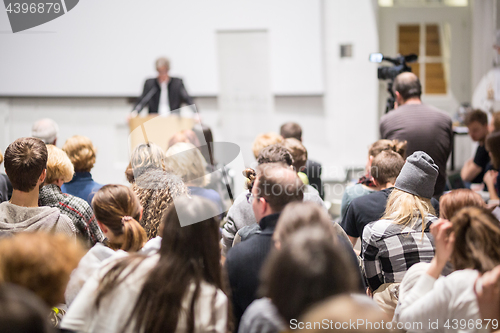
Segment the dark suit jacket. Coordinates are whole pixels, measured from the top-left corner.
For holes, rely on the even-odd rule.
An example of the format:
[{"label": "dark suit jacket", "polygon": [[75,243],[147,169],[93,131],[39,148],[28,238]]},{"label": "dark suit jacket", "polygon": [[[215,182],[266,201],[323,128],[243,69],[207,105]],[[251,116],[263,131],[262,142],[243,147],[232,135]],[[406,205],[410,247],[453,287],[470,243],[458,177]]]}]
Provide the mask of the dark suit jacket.
[{"label": "dark suit jacket", "polygon": [[262,230],[261,233],[252,236],[243,242],[236,245],[228,251],[227,258],[225,264],[227,271],[232,292],[233,304],[233,309],[237,326],[245,310],[257,297],[256,292],[259,285],[259,276],[261,268],[270,251],[273,246],[272,237],[277,222],[281,214],[277,213],[263,217],[259,223]]},{"label": "dark suit jacket", "polygon": [[306,162],[306,166],[305,167],[304,172],[307,176],[309,180],[310,185],[314,187],[318,191],[321,198],[322,199],[324,199],[324,193],[323,186],[321,178],[321,174],[322,170],[321,164],[312,160],[308,159]]},{"label": "dark suit jacket", "polygon": [[[173,77],[170,77],[168,84],[168,93],[170,109],[172,112],[180,108],[182,103],[189,105],[193,104],[193,99],[189,95],[186,90],[183,83],[182,79]],[[158,113],[159,106],[159,102],[161,90],[160,86],[156,78],[152,78],[145,81],[143,92],[139,98],[135,107],[139,104],[144,97],[154,87],[158,88],[156,92],[146,105],[149,107],[149,113]]]}]

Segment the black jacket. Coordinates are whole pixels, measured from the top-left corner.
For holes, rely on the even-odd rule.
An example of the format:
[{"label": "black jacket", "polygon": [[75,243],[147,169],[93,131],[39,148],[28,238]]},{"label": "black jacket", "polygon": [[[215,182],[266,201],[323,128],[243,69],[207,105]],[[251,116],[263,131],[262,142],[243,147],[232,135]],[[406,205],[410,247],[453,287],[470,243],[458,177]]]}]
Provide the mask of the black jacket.
[{"label": "black jacket", "polygon": [[[182,79],[173,77],[170,77],[168,84],[168,93],[170,109],[172,112],[180,108],[182,103],[189,105],[193,104],[193,99],[187,92],[184,86]],[[143,92],[141,96],[139,97],[135,106],[136,107],[148,93],[152,89],[156,87],[157,91],[149,101],[147,104],[150,114],[154,113],[158,113],[159,106],[159,102],[161,90],[160,86],[156,78],[152,78],[145,81]]]},{"label": "black jacket", "polygon": [[321,164],[315,161],[309,159],[306,161],[306,165],[304,171],[304,172],[307,176],[309,180],[309,184],[315,188],[319,193],[320,197],[324,200],[324,193],[323,186],[321,178],[322,167]]},{"label": "black jacket", "polygon": [[257,297],[256,292],[259,285],[259,276],[262,266],[273,246],[272,237],[280,214],[277,213],[266,216],[259,222],[262,232],[254,235],[243,242],[239,243],[229,250],[225,264],[227,271],[232,292],[233,304],[233,308],[237,326],[245,310]]}]

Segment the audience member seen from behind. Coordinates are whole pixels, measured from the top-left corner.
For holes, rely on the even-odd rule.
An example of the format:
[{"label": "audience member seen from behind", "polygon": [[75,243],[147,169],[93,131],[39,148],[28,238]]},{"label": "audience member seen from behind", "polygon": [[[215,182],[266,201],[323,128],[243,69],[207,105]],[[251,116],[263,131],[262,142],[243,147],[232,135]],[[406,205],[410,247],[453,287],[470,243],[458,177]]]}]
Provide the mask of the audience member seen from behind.
[{"label": "audience member seen from behind", "polygon": [[75,237],[76,230],[70,218],[61,213],[59,209],[52,207],[39,207],[38,203],[39,195],[39,189],[43,184],[45,180],[48,154],[46,145],[40,139],[32,138],[20,138],[9,145],[5,153],[5,170],[13,186],[13,192],[11,200],[0,204],[0,233],[9,234],[25,231],[33,232],[37,231],[54,232],[58,232],[63,233],[71,237]]},{"label": "audience member seen from behind", "polygon": [[16,285],[8,283],[0,283],[0,323],[1,331],[11,333],[56,333],[56,330],[49,320],[50,308],[38,297],[32,292]]},{"label": "audience member seen from behind", "polygon": [[388,198],[394,188],[394,184],[405,162],[401,155],[391,150],[381,151],[370,163],[371,167],[372,182],[377,191],[355,198],[348,207],[346,215],[340,224],[345,231],[353,247],[356,245],[358,238],[362,237],[365,226],[371,222],[379,220],[383,216]]},{"label": "audience member seen from behind", "polygon": [[271,145],[278,144],[283,144],[284,140],[282,136],[277,134],[273,132],[269,132],[264,134],[259,134],[255,139],[252,145],[252,151],[256,160],[258,157],[262,149]]},{"label": "audience member seen from behind", "polygon": [[299,230],[295,233],[284,243],[279,251],[274,251],[269,257],[262,270],[262,293],[272,301],[287,326],[302,315],[313,305],[331,296],[347,293],[356,292],[359,281],[355,272],[356,266],[346,258],[345,254],[339,246],[332,242],[331,235],[326,236],[322,227],[307,227]]},{"label": "audience member seen from behind", "polygon": [[486,149],[488,150],[494,170],[489,170],[484,176],[484,183],[486,184],[490,197],[491,203],[496,203],[497,205],[499,201],[500,191],[500,187],[499,174],[498,170],[500,170],[500,132],[496,131],[489,135],[486,140]]},{"label": "audience member seen from behind", "polygon": [[[238,322],[244,311],[257,297],[256,293],[259,283],[259,276],[260,270],[272,247],[272,237],[281,212],[289,202],[303,201],[303,183],[294,171],[280,163],[267,163],[258,166],[257,175],[251,192],[248,196],[248,200],[252,205],[253,211],[262,231],[235,246],[228,252],[225,266],[228,272],[232,293],[235,317]],[[275,192],[278,187],[281,191]]]},{"label": "audience member seen from behind", "polygon": [[142,249],[147,240],[145,231],[139,223],[142,213],[142,208],[136,195],[130,188],[122,185],[105,185],[96,193],[92,203],[96,218],[107,239],[107,246],[102,244],[97,244],[88,251],[72,274],[65,295],[66,303],[69,307],[85,283],[90,277],[101,265],[103,261],[115,255],[115,251],[120,250],[131,253],[136,252]]},{"label": "audience member seen from behind", "polygon": [[225,210],[220,196],[215,190],[203,188],[210,182],[210,174],[205,173],[207,164],[199,149],[192,144],[180,142],[169,148],[166,153],[166,170],[180,176],[189,189],[191,194],[204,197],[212,201],[219,208],[219,215],[223,214]]},{"label": "audience member seen from behind", "polygon": [[[376,305],[368,299],[361,296],[351,295],[338,295],[330,298],[312,307],[300,318],[289,326],[293,329],[297,329],[301,333],[331,333],[340,331],[348,333],[389,333],[394,331],[388,328],[391,323],[391,318],[381,311]],[[298,327],[299,323],[303,323],[303,328]],[[356,323],[356,325],[351,325],[351,323]]]},{"label": "audience member seen from behind", "polygon": [[[222,253],[225,258],[227,252],[232,246],[238,231],[247,226],[254,226],[257,222],[251,204],[247,199],[255,180],[255,170],[248,168],[244,173],[248,171],[251,175],[244,174],[247,176],[252,177],[253,181],[247,178],[246,183],[247,190],[242,192],[234,201],[233,205],[229,209],[227,213],[222,231]],[[273,144],[262,149],[257,158],[257,162],[259,165],[267,163],[281,163],[287,166],[291,166],[293,163],[293,159],[290,152],[282,144]]]},{"label": "audience member seen from behind", "polygon": [[61,188],[63,193],[67,193],[76,196],[85,200],[90,204],[95,193],[102,185],[94,181],[90,172],[96,161],[96,149],[89,138],[84,136],[76,135],[67,140],[62,148],[67,154],[74,166],[75,173],[71,181],[62,185]]},{"label": "audience member seen from behind", "polygon": [[466,113],[464,122],[468,129],[468,132],[471,139],[478,144],[474,157],[466,161],[461,171],[461,177],[463,181],[474,183],[482,183],[484,174],[486,171],[487,166],[490,161],[490,158],[485,147],[485,140],[489,133],[488,126],[488,117],[486,113],[480,110],[474,110]]},{"label": "audience member seen from behind", "polygon": [[408,269],[414,264],[421,262],[430,262],[434,255],[434,243],[430,231],[431,224],[437,220],[431,201],[434,190],[434,183],[438,174],[438,167],[428,154],[418,151],[408,157],[395,183],[395,188],[389,196],[384,216],[378,221],[366,225],[363,231],[362,246],[362,254],[363,264],[369,287],[379,305],[389,314],[393,314],[397,299],[385,297],[388,292],[391,296],[397,287],[394,283],[400,283]]},{"label": "audience member seen from behind", "polygon": [[125,174],[127,179],[130,184],[134,184],[136,178],[138,178],[147,171],[154,170],[158,169],[163,170],[165,169],[165,153],[159,146],[154,143],[142,143],[136,147],[132,153],[130,162],[126,169]]},{"label": "audience member seen from behind", "polygon": [[[315,188],[319,192],[321,199],[324,199],[324,191],[323,184],[321,178],[322,168],[321,164],[308,158],[303,171],[306,175],[309,181],[309,184]],[[280,129],[280,135],[285,139],[294,138],[302,142],[302,129],[300,125],[293,122],[289,122],[282,125]]]},{"label": "audience member seen from behind", "polygon": [[448,113],[428,105],[422,103],[421,98],[422,88],[419,78],[413,73],[409,72],[405,72],[398,75],[394,80],[393,89],[396,98],[395,109],[389,112],[382,117],[380,121],[380,135],[382,139],[396,139],[402,141],[407,140],[407,155],[410,155],[417,151],[424,151],[430,156],[439,168],[439,174],[436,182],[433,196],[437,198],[442,195],[446,184],[446,164],[452,149],[453,140],[452,121]]},{"label": "audience member seen from behind", "polygon": [[377,141],[370,146],[367,163],[365,169],[365,175],[361,177],[355,185],[346,187],[343,195],[341,205],[341,222],[345,217],[345,215],[351,203],[355,198],[363,196],[376,191],[382,190],[379,185],[375,185],[371,172],[373,160],[382,152],[387,151],[393,151],[399,154],[403,159],[406,159],[406,148],[407,144],[406,141],[400,142],[397,140],[386,140],[382,139]]},{"label": "audience member seen from behind", "polygon": [[31,136],[39,139],[43,141],[44,143],[49,144],[56,145],[59,133],[59,128],[57,124],[54,120],[48,118],[44,118],[37,121],[33,124],[31,132]]},{"label": "audience member seen from behind", "polygon": [[308,201],[313,201],[319,205],[326,208],[324,201],[321,198],[317,189],[310,185],[307,176],[301,171],[305,166],[307,159],[308,154],[306,149],[301,142],[293,138],[289,138],[284,140],[284,146],[290,153],[293,161],[291,166],[297,173],[299,177],[303,182],[305,186],[304,189],[304,194],[307,198]]},{"label": "audience member seen from behind", "polygon": [[[12,195],[12,185],[7,175],[3,174],[0,174],[0,203],[6,201],[10,200]],[[1,152],[0,153],[0,166],[3,162],[4,158]]]},{"label": "audience member seen from behind", "polygon": [[[300,230],[321,229],[325,238],[330,240],[332,244],[338,245],[340,250],[344,254],[346,259],[351,261],[352,266],[356,268],[355,273],[360,285],[359,290],[363,293],[363,288],[361,282],[361,275],[358,266],[358,261],[342,228],[337,224],[332,222],[328,214],[319,206],[310,202],[292,202],[287,205],[281,214],[273,235],[274,247],[278,250],[295,234]],[[283,319],[279,314],[275,306],[269,298],[263,297],[252,302],[245,311],[242,317],[239,327],[238,333],[257,332],[280,332],[285,330],[287,326]]]},{"label": "audience member seen from behind", "polygon": [[492,114],[490,122],[488,126],[488,129],[490,133],[492,133],[500,130],[500,111],[495,111],[497,112],[492,112]]},{"label": "audience member seen from behind", "polygon": [[39,205],[58,208],[62,214],[64,214],[71,219],[77,232],[77,235],[85,244],[89,248],[96,244],[96,242],[102,242],[105,238],[96,221],[92,209],[86,201],[82,199],[69,194],[63,194],[60,187],[63,183],[72,179],[73,175],[73,165],[67,156],[65,152],[53,145],[47,145],[48,154],[47,169],[44,184],[39,193]]},{"label": "audience member seen from behind", "polygon": [[[476,322],[481,319],[474,286],[479,275],[491,270],[500,264],[500,250],[498,246],[500,239],[500,228],[495,217],[482,208],[472,207],[467,207],[456,213],[450,221],[442,219],[432,225],[432,231],[436,246],[436,252],[425,274],[421,275],[413,287],[400,301],[395,319],[403,323],[423,322],[435,322],[439,325],[435,331],[440,332],[449,331],[445,326],[447,322],[451,323],[463,320]],[[456,271],[445,277],[439,277],[449,259]],[[477,331],[473,329],[469,331]]]},{"label": "audience member seen from behind", "polygon": [[65,235],[59,234],[49,234],[43,233],[20,233],[12,237],[0,240],[0,274],[4,281],[18,285],[31,290],[45,302],[49,307],[53,307],[64,302],[64,294],[70,274],[77,265],[84,252],[83,248]]},{"label": "audience member seen from behind", "polygon": [[178,176],[159,169],[154,169],[144,173],[138,177],[137,182],[132,185],[132,189],[137,195],[143,208],[143,215],[140,223],[145,230],[149,239],[159,238],[160,232],[160,227],[163,213],[172,206],[175,199],[182,196],[187,195],[189,190],[182,180]]},{"label": "audience member seen from behind", "polygon": [[456,213],[461,209],[465,207],[471,207],[486,208],[486,205],[480,194],[476,193],[476,192],[469,189],[457,189],[449,192],[444,195],[440,198],[440,219],[451,220]]},{"label": "audience member seen from behind", "polygon": [[[247,200],[253,181],[247,180],[247,186],[248,190],[241,193],[235,200],[234,204],[229,208],[224,226],[222,232],[222,248],[224,256],[230,248],[240,241],[252,236],[254,234],[261,231],[254,214],[251,203]],[[289,150],[284,146],[280,144],[275,144],[262,149],[258,157],[257,161],[260,166],[269,163],[282,163],[284,167],[293,168],[293,158]],[[317,191],[309,185],[304,185],[303,192],[303,200],[313,202],[321,206],[326,212],[326,208]],[[249,168],[244,171],[253,175],[249,177],[255,177],[255,171]],[[305,150],[301,150],[303,155]]]},{"label": "audience member seen from behind", "polygon": [[176,201],[176,206],[169,208],[164,217],[161,249],[158,255],[150,256],[132,255],[104,267],[87,282],[69,309],[60,326],[64,329],[82,332],[212,332],[225,333],[232,330],[230,308],[225,292],[223,271],[220,265],[219,230],[219,222],[217,218],[203,219],[207,216],[217,216],[217,209],[211,201],[194,195],[192,198],[184,197]]}]

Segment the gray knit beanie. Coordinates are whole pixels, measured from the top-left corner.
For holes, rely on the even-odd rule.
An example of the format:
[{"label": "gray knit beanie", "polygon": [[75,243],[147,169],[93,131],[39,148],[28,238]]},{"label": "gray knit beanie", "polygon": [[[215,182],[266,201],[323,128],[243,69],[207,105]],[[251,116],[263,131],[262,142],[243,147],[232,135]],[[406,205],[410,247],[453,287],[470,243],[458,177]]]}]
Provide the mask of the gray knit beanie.
[{"label": "gray knit beanie", "polygon": [[395,183],[395,188],[417,196],[431,199],[434,193],[434,188],[438,173],[439,167],[435,164],[433,160],[429,155],[422,151],[417,151],[408,157]]}]

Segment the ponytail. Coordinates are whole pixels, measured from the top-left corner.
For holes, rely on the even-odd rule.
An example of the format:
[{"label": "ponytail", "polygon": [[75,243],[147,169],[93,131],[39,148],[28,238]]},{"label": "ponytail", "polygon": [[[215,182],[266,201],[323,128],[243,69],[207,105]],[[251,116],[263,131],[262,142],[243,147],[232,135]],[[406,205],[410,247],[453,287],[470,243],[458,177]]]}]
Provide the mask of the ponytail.
[{"label": "ponytail", "polygon": [[141,215],[141,206],[135,193],[128,187],[121,185],[105,185],[95,194],[92,203],[96,219],[108,228],[116,236],[122,236],[123,241],[118,242],[109,242],[108,246],[115,250],[120,249],[129,252],[135,252],[141,249],[144,244],[147,240],[147,236],[143,228],[139,223]]},{"label": "ponytail", "polygon": [[147,240],[147,236],[145,231],[141,225],[133,218],[129,216],[125,216],[121,219],[123,226],[123,231],[124,239],[121,245],[120,249],[129,252],[135,252],[139,251]]}]

